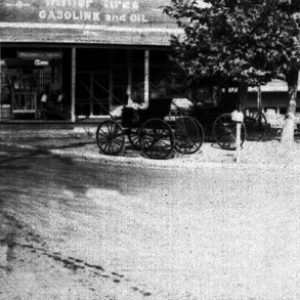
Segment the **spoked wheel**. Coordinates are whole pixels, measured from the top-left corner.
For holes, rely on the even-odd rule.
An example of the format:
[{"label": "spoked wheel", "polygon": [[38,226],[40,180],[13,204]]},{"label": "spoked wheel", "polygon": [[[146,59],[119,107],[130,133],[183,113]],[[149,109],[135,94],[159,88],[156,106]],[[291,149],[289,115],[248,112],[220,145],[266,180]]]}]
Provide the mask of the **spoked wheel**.
[{"label": "spoked wheel", "polygon": [[166,122],[161,119],[154,118],[145,122],[141,127],[139,131],[139,136],[141,147],[143,154],[149,158],[154,159],[163,159],[168,157],[172,151],[174,146],[174,138],[172,130],[170,126]]},{"label": "spoked wheel", "polygon": [[175,123],[174,134],[174,146],[176,150],[180,153],[185,154],[190,154],[194,153],[199,150],[203,142],[204,138],[204,131],[202,125],[195,119],[191,117],[181,117],[176,119]]},{"label": "spoked wheel", "polygon": [[[214,121],[212,130],[213,136],[213,137],[216,142],[221,148],[229,150],[233,150],[236,149],[236,124],[231,118],[231,114],[222,114]],[[246,124],[242,123],[241,130],[241,142],[240,147],[243,144],[246,137],[246,130],[245,125]]]},{"label": "spoked wheel", "polygon": [[139,128],[129,128],[128,131],[128,138],[130,142],[131,146],[132,144],[133,149],[138,150],[142,149],[141,148],[139,137],[138,132],[139,134]]},{"label": "spoked wheel", "polygon": [[112,155],[116,155],[121,152],[124,146],[124,134],[121,125],[114,121],[110,120],[102,122],[99,126],[98,126],[96,134],[96,140],[101,152],[105,154]]},{"label": "spoked wheel", "polygon": [[244,121],[246,126],[247,132],[247,136],[249,140],[260,140],[264,138],[269,128],[269,125],[265,116],[262,112],[257,109],[251,110],[248,109],[244,111]]}]

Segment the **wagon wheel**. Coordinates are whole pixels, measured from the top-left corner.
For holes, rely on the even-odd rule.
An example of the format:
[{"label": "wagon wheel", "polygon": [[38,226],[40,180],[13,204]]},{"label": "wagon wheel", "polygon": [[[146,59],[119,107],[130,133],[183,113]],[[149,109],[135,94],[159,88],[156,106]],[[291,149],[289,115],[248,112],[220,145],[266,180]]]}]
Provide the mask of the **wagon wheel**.
[{"label": "wagon wheel", "polygon": [[203,142],[204,138],[204,131],[201,124],[195,119],[191,117],[181,117],[175,120],[174,137],[174,146],[176,150],[180,153],[185,154],[190,154],[194,153],[199,150]]},{"label": "wagon wheel", "polygon": [[[231,118],[231,114],[222,114],[214,121],[212,131],[213,137],[216,142],[221,148],[229,150],[233,150],[236,149],[236,124]],[[246,130],[245,125],[246,124],[242,123],[241,130],[241,142],[240,147],[243,144],[246,137]]]},{"label": "wagon wheel", "polygon": [[110,120],[102,122],[99,126],[98,126],[96,134],[96,140],[99,147],[102,153],[110,155],[116,155],[121,152],[124,146],[124,135],[122,127],[117,122]]},{"label": "wagon wheel", "polygon": [[149,158],[154,159],[162,159],[167,158],[172,151],[174,146],[174,138],[171,127],[167,123],[161,119],[154,118],[144,122],[139,131],[139,136],[141,147],[143,154]]},{"label": "wagon wheel", "polygon": [[260,140],[264,138],[269,128],[269,125],[265,116],[262,112],[256,109],[254,110],[246,110],[244,111],[245,119],[244,119],[247,131],[247,137],[251,140]]},{"label": "wagon wheel", "polygon": [[139,137],[138,132],[139,134],[139,128],[129,128],[128,131],[128,138],[130,142],[131,146],[132,144],[133,149],[138,150],[142,149],[141,148]]},{"label": "wagon wheel", "polygon": [[199,132],[199,139],[198,143],[200,143],[198,150],[199,148],[200,150],[200,148],[202,145],[205,139],[205,134],[204,127],[202,125],[197,119],[193,118],[194,122],[197,124]]}]

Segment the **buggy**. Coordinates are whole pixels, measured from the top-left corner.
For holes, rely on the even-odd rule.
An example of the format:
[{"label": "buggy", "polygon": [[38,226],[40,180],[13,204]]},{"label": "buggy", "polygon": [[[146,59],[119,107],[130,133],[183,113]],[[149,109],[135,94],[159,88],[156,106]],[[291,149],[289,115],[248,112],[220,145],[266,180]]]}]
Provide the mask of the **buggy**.
[{"label": "buggy", "polygon": [[[236,149],[236,122],[231,119],[231,112],[237,109],[238,105],[237,93],[234,94],[227,92],[223,94],[217,94],[218,100],[214,99],[212,102],[199,105],[195,104],[189,115],[201,122],[205,130],[206,134],[211,133],[212,140],[218,144],[222,149],[232,150]],[[246,138],[250,140],[256,139],[255,140],[264,138],[265,135],[269,128],[269,125],[261,107],[261,99],[257,108],[246,108],[243,110],[244,116],[244,121],[241,125],[241,142],[240,146],[242,146]]]},{"label": "buggy", "polygon": [[[233,150],[236,149],[236,124],[231,118],[231,113],[236,107],[237,100],[233,97],[232,93],[225,93],[220,99],[219,105],[205,104],[200,106],[195,104],[191,110],[182,114],[176,114],[173,118],[169,118],[171,111],[171,105],[173,98],[169,97],[157,98],[150,99],[149,106],[145,109],[137,109],[123,105],[121,116],[117,118],[111,115],[111,119],[103,122],[97,127],[96,137],[97,143],[102,153],[110,155],[117,155],[123,150],[126,136],[134,149],[141,150],[144,156],[154,159],[163,159],[168,157],[174,149],[178,152],[184,154],[192,154],[199,150],[204,140],[205,135],[204,132],[211,132],[213,140],[223,149]],[[266,119],[261,110],[246,110],[244,122],[241,127],[241,147],[246,138],[246,127],[248,136],[251,136],[264,133],[268,127]]]},{"label": "buggy", "polygon": [[167,158],[172,152],[174,148],[178,153],[189,154],[195,153],[201,146],[204,140],[204,131],[202,126],[196,119],[191,116],[180,116],[174,119],[167,118],[170,112],[172,98],[154,98],[149,100],[149,106],[145,109],[136,109],[124,106],[122,110],[122,114],[120,118],[111,117],[111,119],[103,122],[97,127],[96,137],[97,143],[102,153],[110,155],[116,155],[120,153],[124,147],[125,143],[125,136],[128,136],[128,139],[134,149],[141,150],[146,157],[153,159],[162,159]]}]

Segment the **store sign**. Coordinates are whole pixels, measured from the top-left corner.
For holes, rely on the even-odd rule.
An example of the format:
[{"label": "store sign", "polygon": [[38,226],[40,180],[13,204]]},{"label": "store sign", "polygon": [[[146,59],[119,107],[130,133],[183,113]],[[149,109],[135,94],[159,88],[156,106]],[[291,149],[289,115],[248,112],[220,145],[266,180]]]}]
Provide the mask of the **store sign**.
[{"label": "store sign", "polygon": [[34,65],[37,66],[49,66],[49,62],[47,61],[43,61],[39,59],[37,59],[34,61]]},{"label": "store sign", "polygon": [[3,22],[25,22],[76,24],[91,24],[95,25],[104,24],[110,25],[131,24],[139,26],[141,24],[159,24],[170,23],[170,21],[162,11],[162,7],[169,3],[167,0],[10,0],[6,1],[0,1],[0,11]]},{"label": "store sign", "polygon": [[25,59],[40,60],[46,60],[44,61],[55,59],[62,59],[62,52],[51,52],[41,51],[37,52],[31,51],[17,51],[17,58]]},{"label": "store sign", "polygon": [[163,7],[169,3],[169,0],[0,0],[0,41],[39,42],[90,43],[160,45],[164,44],[169,45],[170,41],[170,35],[173,34],[177,27],[163,12]]}]

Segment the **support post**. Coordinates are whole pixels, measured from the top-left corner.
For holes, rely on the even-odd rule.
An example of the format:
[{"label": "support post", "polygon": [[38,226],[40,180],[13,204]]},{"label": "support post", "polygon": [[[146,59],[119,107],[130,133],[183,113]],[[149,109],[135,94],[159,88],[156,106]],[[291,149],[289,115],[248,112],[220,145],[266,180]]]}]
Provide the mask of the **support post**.
[{"label": "support post", "polygon": [[257,109],[260,110],[262,109],[262,100],[261,87],[262,86],[258,85],[257,90]]},{"label": "support post", "polygon": [[0,122],[2,119],[2,49],[0,45]]},{"label": "support post", "polygon": [[111,50],[109,53],[109,109],[110,111],[113,109],[114,93],[113,89],[114,87],[114,50]]},{"label": "support post", "polygon": [[236,110],[232,112],[231,117],[232,121],[235,122],[236,128],[236,136],[235,145],[236,149],[235,154],[235,159],[234,157],[235,162],[240,162],[240,158],[241,142],[241,137],[242,123],[244,119],[244,113]]},{"label": "support post", "polygon": [[74,47],[72,47],[71,60],[71,122],[75,122],[76,118],[75,112],[76,98],[76,48]]},{"label": "support post", "polygon": [[143,107],[146,108],[148,108],[150,99],[150,52],[147,48],[147,50],[145,50],[144,63],[144,103]]},{"label": "support post", "polygon": [[241,143],[241,130],[242,124],[241,122],[237,122],[236,125],[236,151],[235,155],[236,154],[235,160],[238,164],[240,161],[240,157],[241,145],[240,147]]},{"label": "support post", "polygon": [[280,115],[280,107],[277,107],[276,110],[276,114],[278,118]]},{"label": "support post", "polygon": [[128,50],[127,53],[127,64],[128,76],[127,91],[127,95],[128,97],[127,101],[127,105],[131,105],[133,101],[132,98],[132,54],[131,50]]}]

